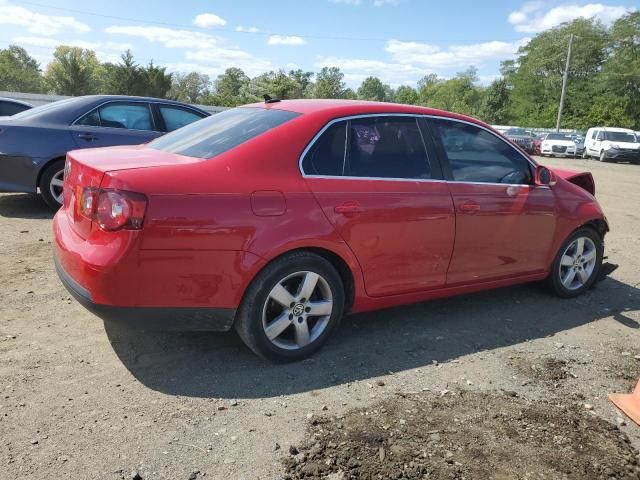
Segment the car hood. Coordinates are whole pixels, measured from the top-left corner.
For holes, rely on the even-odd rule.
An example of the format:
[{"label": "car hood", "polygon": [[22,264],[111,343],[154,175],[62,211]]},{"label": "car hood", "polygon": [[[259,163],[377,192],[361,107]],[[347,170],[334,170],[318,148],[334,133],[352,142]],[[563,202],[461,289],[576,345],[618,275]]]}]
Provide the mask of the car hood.
[{"label": "car hood", "polygon": [[625,142],[607,141],[608,143],[613,145],[617,145],[622,148],[629,149],[640,149],[640,144],[638,143]]},{"label": "car hood", "polygon": [[582,188],[590,193],[590,194],[595,195],[595,183],[592,174],[587,171],[580,172],[558,168],[549,168],[556,176],[561,178]]},{"label": "car hood", "polygon": [[543,143],[551,145],[569,146],[573,146],[576,144],[571,140],[545,140]]}]

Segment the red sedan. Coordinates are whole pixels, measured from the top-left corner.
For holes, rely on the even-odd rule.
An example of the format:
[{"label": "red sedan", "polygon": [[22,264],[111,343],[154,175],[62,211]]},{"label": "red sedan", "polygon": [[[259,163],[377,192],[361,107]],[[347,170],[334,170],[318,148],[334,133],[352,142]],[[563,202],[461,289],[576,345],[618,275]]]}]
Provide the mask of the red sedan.
[{"label": "red sedan", "polygon": [[317,350],[337,328],[344,312],[359,312],[532,281],[547,279],[552,289],[563,298],[578,295],[593,286],[601,266],[607,222],[595,198],[592,175],[553,171],[538,164],[498,133],[475,119],[429,108],[369,102],[322,100],[267,102],[229,110],[137,147],[115,147],[70,152],[65,165],[64,205],[54,218],[55,260],[59,277],[79,301],[103,318],[148,328],[225,331],[234,327],[248,346],[261,356],[276,360],[297,360]]}]

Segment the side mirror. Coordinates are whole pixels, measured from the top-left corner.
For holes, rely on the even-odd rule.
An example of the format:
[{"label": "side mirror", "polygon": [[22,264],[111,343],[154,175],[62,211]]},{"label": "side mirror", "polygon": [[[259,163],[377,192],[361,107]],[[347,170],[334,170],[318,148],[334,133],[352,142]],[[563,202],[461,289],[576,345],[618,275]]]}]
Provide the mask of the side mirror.
[{"label": "side mirror", "polygon": [[535,184],[541,186],[553,186],[556,182],[556,178],[554,173],[548,168],[544,166],[539,165],[536,169],[535,174]]}]

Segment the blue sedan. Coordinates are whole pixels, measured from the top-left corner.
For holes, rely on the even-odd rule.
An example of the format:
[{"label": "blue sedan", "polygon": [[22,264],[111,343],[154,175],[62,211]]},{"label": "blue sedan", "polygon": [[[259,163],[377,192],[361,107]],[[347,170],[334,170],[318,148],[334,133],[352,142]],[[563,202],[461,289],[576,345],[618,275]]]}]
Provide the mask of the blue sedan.
[{"label": "blue sedan", "polygon": [[50,207],[58,209],[62,202],[62,193],[64,162],[67,151],[81,148],[143,144],[157,137],[210,115],[201,109],[174,101],[140,97],[116,96],[85,96],[63,100],[22,112],[10,117],[0,118],[0,192],[39,192]]}]

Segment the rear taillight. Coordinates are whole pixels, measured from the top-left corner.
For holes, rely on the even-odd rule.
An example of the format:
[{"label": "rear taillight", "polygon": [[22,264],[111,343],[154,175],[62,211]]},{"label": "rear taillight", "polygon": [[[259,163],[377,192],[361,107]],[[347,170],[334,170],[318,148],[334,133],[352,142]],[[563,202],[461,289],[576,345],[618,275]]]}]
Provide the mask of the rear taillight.
[{"label": "rear taillight", "polygon": [[93,187],[87,187],[83,190],[80,202],[80,212],[86,217],[97,222],[101,230],[112,231],[123,229],[137,230],[142,228],[147,202],[146,197],[142,194],[126,191],[103,189],[97,189]]}]

